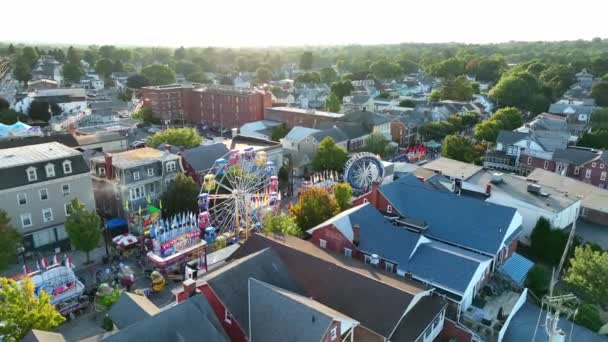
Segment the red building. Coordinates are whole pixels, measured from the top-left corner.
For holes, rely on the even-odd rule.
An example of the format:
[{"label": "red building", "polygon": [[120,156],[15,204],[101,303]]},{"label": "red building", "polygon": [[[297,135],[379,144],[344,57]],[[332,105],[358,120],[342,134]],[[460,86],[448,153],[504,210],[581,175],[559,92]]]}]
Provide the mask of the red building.
[{"label": "red building", "polygon": [[206,123],[215,128],[230,128],[239,127],[245,123],[255,121],[262,120],[264,116],[264,110],[272,106],[272,96],[270,92],[255,89],[213,85],[175,85],[147,87],[142,88],[143,107],[151,109],[156,117],[164,121],[198,123]]}]

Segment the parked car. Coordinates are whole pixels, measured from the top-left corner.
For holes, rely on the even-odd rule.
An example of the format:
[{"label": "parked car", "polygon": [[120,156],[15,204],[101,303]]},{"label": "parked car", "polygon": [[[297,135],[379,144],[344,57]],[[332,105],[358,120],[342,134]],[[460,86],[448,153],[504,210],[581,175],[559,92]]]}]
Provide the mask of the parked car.
[{"label": "parked car", "polygon": [[148,133],[154,134],[155,133],[160,132],[163,130],[157,127],[152,127],[148,129]]},{"label": "parked car", "polygon": [[129,145],[133,149],[142,148],[146,146],[145,143],[145,142],[138,140],[139,141],[135,141]]}]

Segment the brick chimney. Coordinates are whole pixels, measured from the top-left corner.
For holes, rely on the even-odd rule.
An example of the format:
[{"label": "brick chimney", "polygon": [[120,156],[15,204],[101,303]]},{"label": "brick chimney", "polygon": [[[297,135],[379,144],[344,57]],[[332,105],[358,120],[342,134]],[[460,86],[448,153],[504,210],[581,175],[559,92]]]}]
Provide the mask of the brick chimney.
[{"label": "brick chimney", "polygon": [[105,161],[105,168],[106,178],[109,179],[113,179],[113,172],[112,155],[108,154],[106,154],[104,155]]},{"label": "brick chimney", "polygon": [[486,187],[485,192],[487,196],[490,196],[492,191],[492,185],[491,183],[487,183]]},{"label": "brick chimney", "polygon": [[353,243],[355,246],[359,246],[360,240],[360,226],[357,224],[356,224],[352,226],[353,232]]},{"label": "brick chimney", "polygon": [[167,152],[171,153],[172,145],[168,144],[165,144],[164,148],[166,152]]},{"label": "brick chimney", "polygon": [[182,282],[182,285],[184,290],[181,296],[184,300],[196,294],[196,281],[192,279],[186,279],[186,280]]}]

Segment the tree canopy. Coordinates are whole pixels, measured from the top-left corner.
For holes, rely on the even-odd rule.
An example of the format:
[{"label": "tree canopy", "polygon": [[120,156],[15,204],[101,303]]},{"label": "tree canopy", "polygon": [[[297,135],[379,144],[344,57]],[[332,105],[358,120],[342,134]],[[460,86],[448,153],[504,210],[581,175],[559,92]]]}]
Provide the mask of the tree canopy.
[{"label": "tree canopy", "polygon": [[65,80],[66,81],[72,83],[79,83],[81,78],[83,74],[83,72],[79,64],[68,63],[63,65],[63,76]]},{"label": "tree canopy", "polygon": [[570,259],[570,266],[566,273],[565,280],[569,285],[574,287],[590,301],[604,305],[608,304],[608,252],[604,252],[595,250],[588,245],[576,247],[574,254],[574,258]]},{"label": "tree canopy", "polygon": [[146,140],[146,145],[150,147],[155,148],[162,144],[169,144],[175,146],[182,146],[185,148],[190,148],[198,146],[202,143],[203,139],[194,128],[170,128],[163,131],[155,133]]},{"label": "tree canopy", "polygon": [[195,213],[198,209],[198,205],[196,199],[198,196],[200,189],[193,179],[182,173],[178,173],[174,181],[162,195],[163,213],[164,217],[170,217],[174,215],[189,211]]},{"label": "tree canopy", "polygon": [[325,67],[320,70],[321,80],[326,83],[331,84],[331,83],[336,81],[338,78],[336,71],[331,67]]},{"label": "tree canopy", "polygon": [[165,65],[153,64],[142,69],[141,74],[146,77],[149,81],[151,85],[163,85],[175,83],[175,72],[170,68]]},{"label": "tree canopy", "polygon": [[135,74],[130,76],[127,78],[127,87],[135,89],[137,89],[148,86],[150,83],[148,79],[143,75],[139,74]]},{"label": "tree canopy", "polygon": [[387,149],[389,142],[384,135],[378,132],[372,132],[366,140],[365,150],[371,153],[378,155],[383,156],[387,154]]},{"label": "tree canopy", "polygon": [[474,90],[471,82],[464,76],[460,76],[453,79],[449,79],[445,81],[440,91],[440,98],[443,100],[469,101],[474,93]]},{"label": "tree canopy", "polygon": [[342,101],[344,96],[349,96],[354,89],[354,88],[351,82],[352,81],[344,80],[346,81],[341,81],[335,82],[331,84],[331,93],[336,95],[338,98],[341,103]]},{"label": "tree canopy", "polygon": [[0,270],[4,269],[13,261],[16,254],[16,249],[20,239],[20,235],[12,224],[10,219],[7,214],[5,210],[0,209]]},{"label": "tree canopy", "polygon": [[603,81],[594,85],[591,92],[591,97],[595,100],[597,105],[600,106],[604,107],[608,107],[608,82]]},{"label": "tree canopy", "polygon": [[296,219],[291,215],[283,213],[270,213],[263,218],[263,222],[264,226],[263,231],[267,233],[277,233],[294,236],[298,236],[301,235],[301,231],[296,222]]},{"label": "tree canopy", "polygon": [[519,127],[523,124],[523,118],[521,113],[517,108],[509,107],[498,109],[492,116],[478,124],[475,128],[475,136],[477,139],[489,142],[495,142],[500,130],[513,130]]},{"label": "tree canopy", "polygon": [[330,137],[325,137],[320,143],[312,163],[313,168],[318,171],[330,170],[335,171],[341,171],[344,167],[344,165],[348,158],[346,150],[336,144],[334,140]]},{"label": "tree canopy", "polygon": [[445,137],[442,148],[442,156],[453,159],[468,163],[473,163],[477,161],[479,157],[476,152],[474,144],[469,138],[458,135],[449,135]]},{"label": "tree canopy", "polygon": [[333,194],[340,211],[348,210],[351,206],[352,194],[352,188],[350,184],[345,182],[335,184],[332,188]]},{"label": "tree canopy", "polygon": [[0,315],[3,323],[0,327],[0,336],[2,336],[8,341],[21,341],[30,329],[36,329],[46,331],[52,330],[61,324],[66,319],[58,313],[54,305],[51,304],[51,296],[42,290],[37,297],[33,282],[28,276],[19,283],[12,279],[2,277],[0,280],[0,310]]},{"label": "tree canopy", "polygon": [[304,231],[305,231],[323,222],[339,213],[339,208],[335,199],[330,195],[326,189],[318,187],[311,187],[301,192],[300,192],[297,204],[290,209],[290,214],[294,216],[298,227]]},{"label": "tree canopy", "polygon": [[263,67],[258,67],[256,71],[256,82],[261,84],[264,83],[268,83],[272,78],[272,72],[269,68]]},{"label": "tree canopy", "polygon": [[313,61],[313,55],[312,51],[307,51],[303,53],[302,54],[300,58],[300,68],[304,70],[310,70],[312,69]]},{"label": "tree canopy", "polygon": [[336,94],[332,93],[331,93],[329,97],[327,98],[325,108],[328,112],[332,112],[336,113],[340,111],[342,103]]},{"label": "tree canopy", "polygon": [[30,104],[28,111],[28,113],[33,120],[37,120],[47,122],[50,120],[51,116],[50,106],[49,102],[41,100],[33,100]]},{"label": "tree canopy", "polygon": [[94,210],[89,211],[79,199],[73,199],[69,206],[69,215],[66,219],[65,223],[65,227],[71,243],[77,249],[86,253],[87,263],[90,263],[90,252],[98,246],[101,238],[102,227],[100,218]]}]

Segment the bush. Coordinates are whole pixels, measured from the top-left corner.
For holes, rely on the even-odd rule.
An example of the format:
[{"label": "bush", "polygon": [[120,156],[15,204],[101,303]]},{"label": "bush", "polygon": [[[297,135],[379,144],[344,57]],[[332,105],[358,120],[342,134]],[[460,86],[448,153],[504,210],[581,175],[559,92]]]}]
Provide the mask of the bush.
[{"label": "bush", "polygon": [[542,267],[538,265],[534,265],[527,275],[526,286],[528,288],[539,298],[545,295],[548,291],[550,278],[548,272]]},{"label": "bush", "polygon": [[599,313],[599,311],[595,305],[587,303],[580,306],[576,315],[575,320],[576,323],[596,332],[603,326],[603,323]]},{"label": "bush", "polygon": [[[559,263],[568,239],[568,233],[560,230],[552,229],[550,222],[541,216],[531,234],[531,254],[535,256],[541,261],[551,265],[556,265]],[[574,241],[570,254],[572,253],[573,247],[577,245],[578,241]]]},{"label": "bush", "polygon": [[102,324],[102,328],[107,331],[112,331],[113,329],[113,321],[107,316],[106,315],[103,319]]}]

